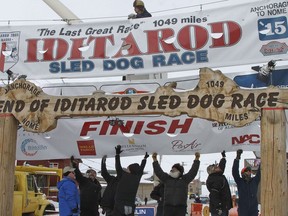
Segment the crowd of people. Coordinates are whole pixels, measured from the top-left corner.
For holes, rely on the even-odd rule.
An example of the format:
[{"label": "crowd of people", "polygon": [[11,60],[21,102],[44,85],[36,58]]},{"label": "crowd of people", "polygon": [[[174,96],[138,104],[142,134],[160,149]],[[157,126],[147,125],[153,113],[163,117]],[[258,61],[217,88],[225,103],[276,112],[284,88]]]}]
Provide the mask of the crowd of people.
[{"label": "crowd of people", "polygon": [[[60,216],[76,215],[85,216],[99,216],[99,205],[106,216],[133,216],[136,208],[135,201],[139,184],[145,168],[146,161],[149,156],[147,152],[140,164],[136,163],[132,163],[126,168],[121,167],[120,155],[123,151],[120,145],[115,147],[115,159],[116,175],[109,174],[106,167],[106,160],[107,156],[103,156],[101,163],[101,174],[107,185],[102,195],[101,192],[102,187],[96,178],[97,174],[94,169],[88,169],[84,175],[79,171],[79,160],[75,160],[71,155],[71,166],[68,166],[63,169],[63,179],[58,183],[59,195],[58,194]],[[163,171],[157,159],[157,153],[152,153],[153,167],[155,176],[153,189],[149,197],[157,201],[157,205],[156,216],[185,216],[187,212],[188,185],[196,176],[198,172],[200,164],[200,153],[196,152],[194,161],[190,169],[186,174],[183,167],[179,162],[173,165],[169,173]],[[231,195],[230,186],[224,174],[226,165],[226,153],[222,150],[220,162],[207,166],[208,177],[206,181],[206,185],[209,192],[209,209],[212,216],[228,216],[230,209],[236,205],[236,197]],[[239,175],[239,162],[243,151],[239,149],[234,160],[232,170],[232,174],[236,183],[239,197],[237,202],[238,210],[238,216],[258,216],[258,202],[257,198],[258,186],[260,182],[260,165],[255,177],[251,177],[252,171],[251,167],[244,167]],[[145,197],[145,206],[147,203],[147,197]]]}]

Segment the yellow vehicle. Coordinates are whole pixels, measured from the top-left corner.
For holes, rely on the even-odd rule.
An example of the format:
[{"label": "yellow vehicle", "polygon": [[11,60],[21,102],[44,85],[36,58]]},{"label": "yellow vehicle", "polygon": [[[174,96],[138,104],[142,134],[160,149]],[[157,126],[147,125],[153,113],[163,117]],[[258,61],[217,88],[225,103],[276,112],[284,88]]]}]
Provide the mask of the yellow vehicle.
[{"label": "yellow vehicle", "polygon": [[[40,166],[16,166],[15,169],[14,198],[13,196],[13,216],[20,216],[27,215],[39,216],[46,215],[53,212],[57,212],[52,200],[48,199],[53,197],[49,195],[54,195],[54,198],[57,197],[57,192],[56,183],[61,180],[62,176],[62,169],[55,168],[51,168]],[[54,184],[50,184],[54,182]]]}]

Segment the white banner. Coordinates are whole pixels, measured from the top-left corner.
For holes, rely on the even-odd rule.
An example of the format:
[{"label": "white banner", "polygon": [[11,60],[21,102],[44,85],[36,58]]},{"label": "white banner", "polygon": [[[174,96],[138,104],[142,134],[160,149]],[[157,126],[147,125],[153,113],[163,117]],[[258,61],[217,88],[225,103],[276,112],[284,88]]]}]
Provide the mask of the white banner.
[{"label": "white banner", "polygon": [[[255,2],[234,7],[219,8],[210,10],[141,19],[86,23],[74,25],[21,26],[17,27],[9,26],[0,28],[1,49],[0,56],[0,71],[12,70],[13,72],[28,75],[29,79],[61,78],[70,77],[93,77],[135,74],[187,71],[204,67],[210,68],[267,62],[273,59],[287,59],[287,52],[288,48],[287,1],[278,1],[273,0]],[[2,72],[0,78],[6,79],[7,75]]]},{"label": "white banner", "polygon": [[163,155],[191,155],[198,151],[202,153],[210,153],[221,152],[222,150],[231,151],[235,151],[240,148],[249,151],[259,151],[261,138],[259,125],[261,121],[256,121],[249,125],[242,128],[236,128],[229,125],[209,121],[201,119],[195,119],[185,116],[173,118],[162,116],[151,116],[147,117],[121,117],[120,119],[124,121],[124,127],[111,126],[108,119],[103,117],[82,119],[64,119],[58,120],[57,128],[49,132],[41,134],[27,133],[20,129],[18,133],[17,158],[19,160],[55,159],[68,158],[72,155],[81,158],[100,158],[104,155],[115,156],[115,145],[121,145],[124,151],[123,156],[144,155],[146,151],[150,153],[156,152]]}]

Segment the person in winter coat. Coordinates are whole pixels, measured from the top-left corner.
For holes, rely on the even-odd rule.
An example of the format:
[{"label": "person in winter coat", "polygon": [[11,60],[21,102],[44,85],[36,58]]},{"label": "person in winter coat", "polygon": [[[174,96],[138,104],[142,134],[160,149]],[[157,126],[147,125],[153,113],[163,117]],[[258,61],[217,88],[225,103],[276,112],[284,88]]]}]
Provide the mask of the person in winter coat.
[{"label": "person in winter coat", "polygon": [[75,169],[69,166],[66,166],[63,170],[63,179],[57,183],[58,192],[59,208],[59,214],[65,216],[79,215],[80,198],[78,189],[76,184],[75,175],[74,171]]},{"label": "person in winter coat", "polygon": [[136,14],[130,14],[128,17],[128,19],[136,19],[141,18],[152,17],[152,16],[146,9],[143,1],[141,0],[136,0],[133,2],[134,12],[135,10]]},{"label": "person in winter coat", "polygon": [[71,160],[72,164],[75,169],[75,173],[77,182],[79,183],[80,195],[80,208],[81,212],[80,216],[99,216],[99,205],[101,197],[101,191],[102,187],[99,182],[96,178],[97,175],[95,170],[89,168],[86,172],[86,177],[82,175],[82,174],[79,169],[79,161],[74,159],[72,155]]},{"label": "person in winter coat", "polygon": [[239,171],[239,162],[241,158],[241,154],[243,153],[242,149],[238,149],[240,150],[237,150],[237,155],[235,160],[234,161],[232,169],[232,174],[237,186],[239,198],[238,205],[238,215],[241,216],[258,216],[258,200],[257,198],[258,186],[260,182],[261,173],[260,172],[260,165],[259,167],[255,177],[251,177],[251,167],[244,167],[241,171],[241,176],[240,178]]},{"label": "person in winter coat", "polygon": [[157,207],[156,216],[163,216],[163,210],[164,188],[164,184],[162,183],[158,180],[157,179],[154,183],[154,187],[150,194],[150,197],[155,200],[156,200],[158,204]]},{"label": "person in winter coat", "polygon": [[157,153],[153,153],[152,160],[153,158],[153,166],[154,172],[160,181],[164,183],[164,216],[185,216],[187,208],[188,184],[196,177],[200,164],[199,157],[200,159],[200,153],[196,152],[195,155],[195,159],[193,164],[191,168],[187,174],[183,174],[185,168],[178,163],[173,165],[171,170],[169,174],[164,172],[161,168],[157,160]]},{"label": "person in winter coat", "polygon": [[115,201],[113,213],[113,216],[134,216],[134,212],[136,207],[135,204],[135,200],[138,188],[141,178],[143,174],[144,168],[146,164],[146,160],[149,156],[146,151],[146,153],[140,165],[137,163],[130,164],[125,172],[123,169],[120,162],[120,155],[122,151],[120,146],[119,144],[116,148],[115,146],[116,154],[116,169],[117,175],[119,178],[119,180],[115,196]]},{"label": "person in winter coat", "polygon": [[221,154],[222,154],[222,159],[221,159],[219,164],[215,164],[207,166],[207,171],[209,175],[206,181],[206,186],[209,192],[210,192],[209,197],[210,200],[209,205],[211,216],[228,216],[229,212],[229,211],[232,207],[231,191],[230,190],[229,184],[226,178],[223,174],[225,170],[226,164],[226,155],[224,150]]},{"label": "person in winter coat", "polygon": [[106,160],[107,156],[106,155],[102,157],[101,166],[101,174],[104,179],[107,183],[107,185],[104,192],[101,200],[101,204],[100,204],[103,210],[103,213],[107,214],[105,215],[107,216],[111,216],[113,215],[114,201],[115,196],[117,187],[119,180],[118,176],[114,176],[109,174],[107,170],[106,164]]}]

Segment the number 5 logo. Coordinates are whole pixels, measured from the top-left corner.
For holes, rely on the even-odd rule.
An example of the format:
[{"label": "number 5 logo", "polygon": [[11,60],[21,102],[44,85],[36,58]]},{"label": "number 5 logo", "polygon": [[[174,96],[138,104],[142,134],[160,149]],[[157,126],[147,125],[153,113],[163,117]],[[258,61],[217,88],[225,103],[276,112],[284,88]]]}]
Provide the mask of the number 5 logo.
[{"label": "number 5 logo", "polygon": [[287,18],[283,16],[281,17],[265,19],[262,19],[258,20],[258,25],[259,39],[262,41],[268,40],[272,40],[286,38],[288,37],[288,32],[287,27],[288,29],[287,22]]}]

